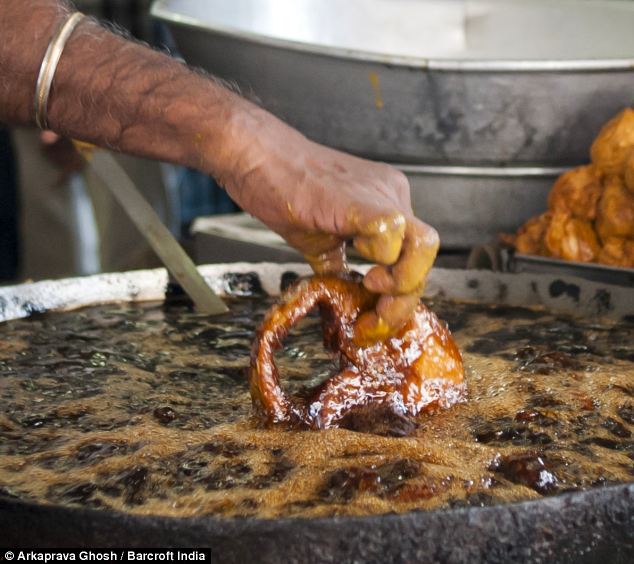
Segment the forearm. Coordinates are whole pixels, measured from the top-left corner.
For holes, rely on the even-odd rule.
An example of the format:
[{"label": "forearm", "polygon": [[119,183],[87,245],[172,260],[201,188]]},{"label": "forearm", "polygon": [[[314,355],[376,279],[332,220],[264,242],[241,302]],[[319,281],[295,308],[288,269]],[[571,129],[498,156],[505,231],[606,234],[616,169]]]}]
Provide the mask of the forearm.
[{"label": "forearm", "polygon": [[[58,66],[48,106],[48,120],[51,128],[61,134],[118,150],[195,167],[222,178],[241,156],[240,148],[245,144],[245,131],[258,122],[260,110],[212,80],[193,71],[183,64],[167,56],[113,34],[91,21],[83,21],[73,34],[67,44]],[[50,38],[67,12],[65,5],[57,0],[4,0],[0,26],[0,121],[18,124],[32,124],[34,119],[33,100],[39,67]]]},{"label": "forearm", "polygon": [[[210,79],[187,68],[184,64],[104,30],[92,21],[83,21],[73,33],[61,57],[48,104],[49,127],[63,135],[134,154],[192,166],[214,176],[236,202],[282,236],[305,255],[317,272],[337,272],[345,269],[345,241],[352,238],[358,251],[366,258],[382,265],[372,269],[363,282],[369,290],[383,294],[374,311],[358,322],[358,336],[367,341],[385,337],[403,325],[414,308],[438,248],[438,236],[433,229],[413,216],[408,181],[402,173],[384,164],[367,161],[316,144],[276,118]],[[48,43],[65,15],[61,0],[3,0],[0,16],[0,121],[27,124],[34,122],[33,104],[36,78]]]}]

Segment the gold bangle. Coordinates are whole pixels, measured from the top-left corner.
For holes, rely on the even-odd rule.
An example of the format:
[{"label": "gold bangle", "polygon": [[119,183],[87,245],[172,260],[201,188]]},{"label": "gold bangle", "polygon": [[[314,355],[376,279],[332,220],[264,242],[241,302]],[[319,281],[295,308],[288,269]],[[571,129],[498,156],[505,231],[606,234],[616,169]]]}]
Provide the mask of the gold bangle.
[{"label": "gold bangle", "polygon": [[36,86],[35,99],[35,119],[37,126],[41,129],[48,129],[48,124],[47,107],[53,81],[58,64],[66,44],[75,29],[84,17],[84,13],[76,12],[67,17],[59,27],[50,42],[47,49],[41,64]]}]

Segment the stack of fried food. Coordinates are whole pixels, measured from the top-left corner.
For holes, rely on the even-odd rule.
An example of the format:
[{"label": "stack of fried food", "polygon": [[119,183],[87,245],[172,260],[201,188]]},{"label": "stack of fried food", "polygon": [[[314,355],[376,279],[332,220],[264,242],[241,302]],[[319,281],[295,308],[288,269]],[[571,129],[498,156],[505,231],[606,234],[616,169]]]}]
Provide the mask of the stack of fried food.
[{"label": "stack of fried food", "polygon": [[516,235],[502,235],[503,241],[512,244],[519,253],[545,256],[567,260],[583,262],[593,262],[622,267],[634,268],[634,109],[627,108],[611,119],[603,128],[591,146],[591,164],[570,170],[558,178],[549,195],[547,211],[539,216],[531,218],[518,231]]}]

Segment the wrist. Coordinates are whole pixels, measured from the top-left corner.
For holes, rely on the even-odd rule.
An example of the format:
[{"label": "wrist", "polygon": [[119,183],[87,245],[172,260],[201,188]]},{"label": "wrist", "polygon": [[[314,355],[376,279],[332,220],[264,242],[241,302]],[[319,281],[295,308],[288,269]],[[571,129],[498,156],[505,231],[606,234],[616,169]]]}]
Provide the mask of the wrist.
[{"label": "wrist", "polygon": [[[61,21],[66,17],[69,11],[63,4],[47,2],[29,2],[19,6],[8,5],[8,13],[1,16],[8,21],[16,22],[13,29],[5,31],[2,25],[0,31],[2,37],[0,48],[0,67],[4,73],[3,80],[0,80],[0,120],[18,124],[31,124],[34,120],[34,101],[37,77],[48,46]],[[32,39],[26,48],[22,43],[23,30],[27,30]]]},{"label": "wrist", "polygon": [[226,111],[221,112],[222,120],[212,147],[207,152],[208,172],[234,197],[241,196],[233,192],[250,183],[245,183],[246,178],[269,164],[284,164],[290,156],[289,151],[299,147],[307,138],[267,111],[233,93],[227,103]]},{"label": "wrist", "polygon": [[209,123],[208,132],[209,143],[204,144],[202,158],[206,172],[211,175],[222,185],[226,187],[234,183],[244,170],[249,170],[253,165],[255,149],[264,123],[267,118],[267,113],[238,95],[228,92],[222,103],[221,107],[214,111]]}]

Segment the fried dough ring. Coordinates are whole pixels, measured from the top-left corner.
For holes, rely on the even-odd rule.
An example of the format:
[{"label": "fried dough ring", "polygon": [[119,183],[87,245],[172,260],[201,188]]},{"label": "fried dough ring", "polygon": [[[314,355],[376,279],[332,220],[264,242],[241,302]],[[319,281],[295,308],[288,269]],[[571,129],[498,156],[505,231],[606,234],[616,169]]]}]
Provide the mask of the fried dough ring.
[{"label": "fried dough ring", "polygon": [[[251,355],[250,388],[254,404],[270,424],[284,422],[312,428],[334,427],[352,409],[369,406],[387,406],[400,415],[415,415],[433,407],[446,408],[461,400],[465,395],[464,372],[461,355],[447,328],[424,305],[419,304],[412,319],[393,338],[368,346],[358,347],[353,342],[353,325],[358,316],[375,305],[376,295],[369,293],[359,282],[331,276],[318,276],[302,280],[285,293],[281,301],[270,310],[258,331]],[[282,347],[282,342],[292,327],[311,310],[319,305],[321,311],[325,345],[339,356],[340,371],[309,392],[303,400],[289,398],[281,387],[278,369],[273,354]]]}]

